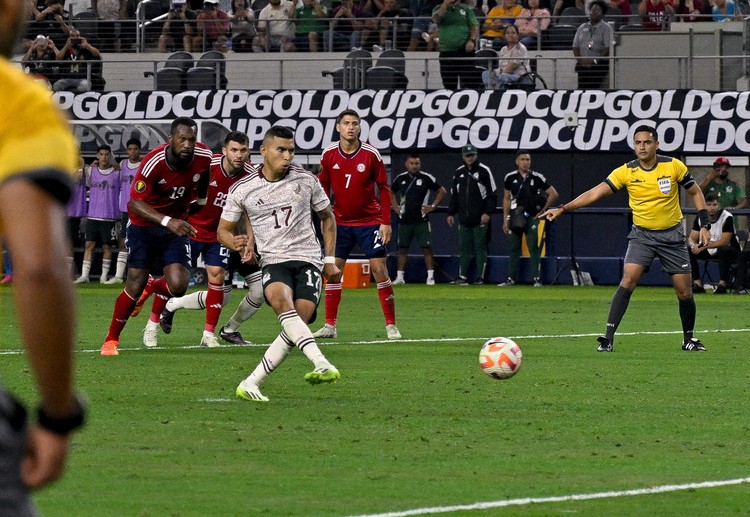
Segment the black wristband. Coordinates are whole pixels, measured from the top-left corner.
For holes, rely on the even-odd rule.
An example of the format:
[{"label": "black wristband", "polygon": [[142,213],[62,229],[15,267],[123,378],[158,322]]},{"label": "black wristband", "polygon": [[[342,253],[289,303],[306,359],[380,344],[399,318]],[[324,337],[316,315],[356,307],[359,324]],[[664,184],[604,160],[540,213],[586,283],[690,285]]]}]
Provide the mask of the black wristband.
[{"label": "black wristband", "polygon": [[701,209],[703,210],[698,210],[698,219],[700,228],[704,228],[708,229],[712,228],[710,223],[707,209]]},{"label": "black wristband", "polygon": [[71,432],[83,426],[85,422],[85,406],[80,397],[77,395],[74,397],[75,405],[73,413],[64,417],[53,417],[47,414],[41,406],[37,410],[37,419],[38,425],[48,431],[58,435],[65,436]]},{"label": "black wristband", "polygon": [[568,209],[567,211],[565,204],[561,204],[557,207],[564,213],[568,213]]}]

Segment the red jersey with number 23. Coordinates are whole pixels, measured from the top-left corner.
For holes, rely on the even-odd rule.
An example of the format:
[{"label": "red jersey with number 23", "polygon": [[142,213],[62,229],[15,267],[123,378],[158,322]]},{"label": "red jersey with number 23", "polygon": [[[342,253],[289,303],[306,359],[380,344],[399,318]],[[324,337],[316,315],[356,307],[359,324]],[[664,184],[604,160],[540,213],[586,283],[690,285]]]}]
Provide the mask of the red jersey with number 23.
[{"label": "red jersey with number 23", "polygon": [[[190,203],[197,198],[197,187],[202,177],[208,175],[213,154],[204,144],[198,142],[195,146],[194,157],[189,165],[179,170],[171,167],[166,160],[166,151],[169,144],[163,144],[152,151],[144,158],[131,186],[131,200],[141,200],[163,215],[179,219],[186,219]],[[140,226],[159,226],[153,222],[140,218],[129,209],[128,213],[131,223]]]},{"label": "red jersey with number 23", "polygon": [[188,221],[197,231],[196,235],[190,239],[199,242],[217,242],[217,230],[229,189],[233,185],[252,171],[250,163],[245,163],[244,169],[233,176],[228,175],[223,166],[223,155],[217,154],[212,159],[210,171],[210,181],[208,189],[206,205],[197,212],[189,216]]},{"label": "red jersey with number 23", "polygon": [[[337,224],[349,226],[368,226],[378,224],[390,225],[390,190],[384,164],[378,150],[369,144],[362,142],[358,150],[351,154],[344,154],[338,142],[324,149],[321,159],[321,170],[318,178],[325,192],[333,202],[333,209]],[[374,191],[377,184],[379,192],[379,202]]]}]

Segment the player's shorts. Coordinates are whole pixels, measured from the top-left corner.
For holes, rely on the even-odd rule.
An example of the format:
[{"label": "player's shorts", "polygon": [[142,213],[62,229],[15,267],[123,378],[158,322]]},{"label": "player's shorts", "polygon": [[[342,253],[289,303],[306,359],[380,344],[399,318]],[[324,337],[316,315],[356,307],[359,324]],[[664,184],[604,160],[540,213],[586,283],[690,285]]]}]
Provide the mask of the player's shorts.
[{"label": "player's shorts", "polygon": [[355,226],[337,225],[337,233],[335,257],[344,259],[348,259],[355,245],[358,245],[361,250],[367,258],[375,258],[386,257],[387,253],[384,243],[379,237],[380,224],[366,226]]},{"label": "player's shorts", "polygon": [[127,227],[129,220],[128,213],[122,213],[120,220],[117,225],[117,230],[118,238],[124,240],[127,236],[126,231],[127,233]]},{"label": "player's shorts", "polygon": [[430,241],[431,235],[430,226],[429,222],[425,221],[420,223],[410,224],[401,223],[399,226],[398,237],[399,247],[407,249],[410,247],[412,241],[416,239],[421,248],[428,248],[432,245]]},{"label": "player's shorts", "polygon": [[649,230],[633,225],[628,237],[628,246],[625,257],[625,264],[631,263],[643,266],[648,270],[654,258],[659,257],[663,270],[669,274],[691,274],[690,260],[686,245],[686,240],[682,225],[677,225],[667,230]]},{"label": "player's shorts", "polygon": [[[308,262],[300,261],[290,261],[282,263],[267,265],[262,268],[262,283],[264,291],[269,284],[276,282],[280,282],[292,288],[294,300],[302,299],[312,301],[316,306],[319,304],[322,287],[323,279],[321,271],[316,267]],[[310,321],[310,323],[314,321],[314,316]]]},{"label": "player's shorts", "polygon": [[24,487],[20,480],[21,463],[25,455],[27,440],[27,412],[17,400],[3,389],[0,389],[0,460],[3,466],[0,470],[0,505],[2,509],[2,515],[27,516],[37,515],[29,498],[28,492]]},{"label": "player's shorts", "polygon": [[201,242],[190,240],[192,263],[193,267],[197,267],[199,257],[202,256],[204,265],[220,267],[226,270],[228,266],[229,250],[218,242]]},{"label": "player's shorts", "polygon": [[89,218],[86,223],[85,234],[86,241],[93,241],[99,244],[108,245],[115,244],[118,238],[116,228],[116,221],[112,220],[95,220]]},{"label": "player's shorts", "polygon": [[242,262],[240,252],[230,252],[229,257],[228,270],[231,279],[235,272],[239,273],[242,277],[246,277],[261,270],[257,261],[251,264]]},{"label": "player's shorts", "polygon": [[127,230],[126,246],[128,250],[128,268],[152,270],[153,264],[160,263],[162,267],[177,263],[189,269],[191,262],[191,252],[190,239],[186,236],[179,236],[162,226],[140,226],[130,223]]}]

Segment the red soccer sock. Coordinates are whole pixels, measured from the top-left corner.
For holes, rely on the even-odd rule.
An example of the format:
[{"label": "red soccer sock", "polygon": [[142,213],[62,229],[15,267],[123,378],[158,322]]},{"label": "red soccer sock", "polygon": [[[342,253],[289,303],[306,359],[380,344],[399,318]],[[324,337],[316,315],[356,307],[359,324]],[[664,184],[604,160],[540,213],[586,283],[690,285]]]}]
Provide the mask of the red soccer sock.
[{"label": "red soccer sock", "polygon": [[160,317],[170,297],[165,296],[157,293],[154,297],[150,317],[150,321],[156,323],[160,322]]},{"label": "red soccer sock", "polygon": [[114,340],[119,342],[120,335],[128,320],[136,304],[137,299],[132,298],[124,289],[116,299],[111,322],[109,330],[105,341],[109,341]]},{"label": "red soccer sock", "polygon": [[150,288],[153,293],[158,295],[167,296],[165,297],[170,298],[174,295],[169,291],[166,278],[167,277],[163,276],[162,277],[154,279],[150,282]]},{"label": "red soccer sock", "polygon": [[209,283],[206,298],[206,317],[205,330],[212,333],[214,332],[219,320],[224,300],[224,288],[222,284],[215,284]]},{"label": "red soccer sock", "polygon": [[336,326],[337,315],[342,296],[342,287],[341,283],[327,283],[325,287],[325,308],[326,324],[333,326]]},{"label": "red soccer sock", "polygon": [[385,319],[387,325],[394,324],[396,323],[395,308],[395,301],[393,287],[389,278],[385,281],[377,284],[377,291],[381,306]]}]

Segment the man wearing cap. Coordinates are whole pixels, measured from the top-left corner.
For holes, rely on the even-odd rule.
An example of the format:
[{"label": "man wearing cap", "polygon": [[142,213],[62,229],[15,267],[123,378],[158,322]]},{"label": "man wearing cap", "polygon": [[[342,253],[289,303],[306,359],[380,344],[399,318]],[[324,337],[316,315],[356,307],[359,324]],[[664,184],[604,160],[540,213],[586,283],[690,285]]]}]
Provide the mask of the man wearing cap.
[{"label": "man wearing cap", "polygon": [[197,13],[190,8],[185,0],[172,0],[172,7],[162,28],[162,33],[159,38],[158,45],[158,51],[163,52],[183,50],[191,53],[192,47],[192,41],[196,34],[195,22],[197,19]]},{"label": "man wearing cap", "polygon": [[489,226],[491,215],[496,209],[497,197],[495,180],[489,167],[479,162],[477,156],[478,152],[475,146],[468,144],[461,148],[464,164],[455,171],[450,191],[451,195],[447,219],[449,226],[454,226],[456,213],[458,214],[460,255],[459,260],[459,276],[452,283],[456,285],[468,285],[468,271],[473,248],[476,258],[476,278],[472,284],[483,285],[488,249]]},{"label": "man wearing cap", "polygon": [[718,157],[714,163],[712,172],[708,174],[700,186],[704,194],[715,193],[718,198],[719,204],[722,209],[738,209],[745,208],[747,201],[744,188],[732,180],[728,178],[729,173],[730,161],[725,157]]},{"label": "man wearing cap", "polygon": [[215,47],[217,49],[226,49],[225,44],[231,34],[231,22],[228,14],[220,9],[218,0],[204,0],[203,11],[198,14],[197,19],[197,32],[196,37],[193,42],[193,48],[197,50],[209,50]]}]

